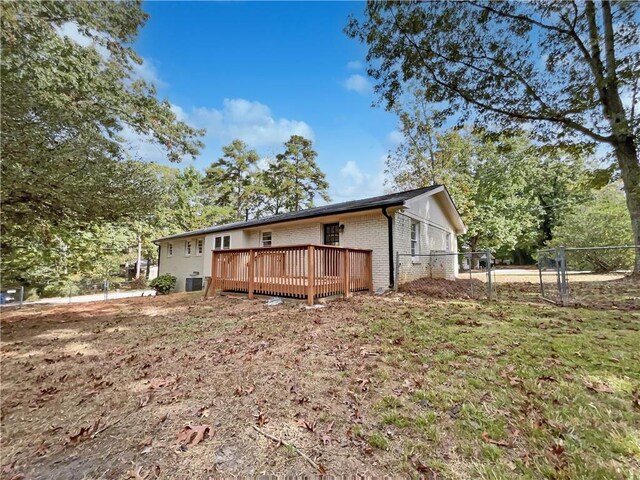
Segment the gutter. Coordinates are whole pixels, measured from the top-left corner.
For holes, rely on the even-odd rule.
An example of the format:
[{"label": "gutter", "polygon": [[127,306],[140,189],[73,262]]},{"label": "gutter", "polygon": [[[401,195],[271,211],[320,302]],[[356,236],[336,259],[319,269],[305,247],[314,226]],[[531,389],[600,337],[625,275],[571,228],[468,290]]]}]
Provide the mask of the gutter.
[{"label": "gutter", "polygon": [[388,230],[388,241],[389,249],[388,247],[389,265],[389,288],[393,288],[395,279],[394,274],[394,265],[393,242],[393,218],[388,214],[387,209],[389,207],[383,207],[382,210],[383,215],[387,218]]}]

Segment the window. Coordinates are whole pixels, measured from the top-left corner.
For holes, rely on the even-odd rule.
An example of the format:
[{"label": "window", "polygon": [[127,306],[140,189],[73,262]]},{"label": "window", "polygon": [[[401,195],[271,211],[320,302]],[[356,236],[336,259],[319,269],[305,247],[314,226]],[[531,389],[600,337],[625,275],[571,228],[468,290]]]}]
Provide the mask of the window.
[{"label": "window", "polygon": [[173,256],[173,243],[168,243],[167,250],[167,256],[169,257]]},{"label": "window", "polygon": [[185,240],[185,254],[186,256],[190,256],[192,253],[192,242],[191,240],[187,240],[186,242]]},{"label": "window", "polygon": [[419,254],[419,238],[420,224],[417,222],[411,222],[411,255],[414,256]]},{"label": "window", "polygon": [[204,246],[204,239],[197,239],[196,242],[196,255],[200,256],[201,255],[203,254]]},{"label": "window", "polygon": [[215,237],[214,242],[214,249],[216,250],[225,249],[229,249],[230,247],[230,236],[228,235],[224,235],[226,236],[221,236]]},{"label": "window", "polygon": [[272,246],[272,233],[270,232],[262,232],[262,245],[263,247],[267,247]]},{"label": "window", "polygon": [[323,241],[324,245],[328,245],[339,246],[340,242],[339,235],[339,223],[334,223],[330,224],[324,224],[324,237]]}]

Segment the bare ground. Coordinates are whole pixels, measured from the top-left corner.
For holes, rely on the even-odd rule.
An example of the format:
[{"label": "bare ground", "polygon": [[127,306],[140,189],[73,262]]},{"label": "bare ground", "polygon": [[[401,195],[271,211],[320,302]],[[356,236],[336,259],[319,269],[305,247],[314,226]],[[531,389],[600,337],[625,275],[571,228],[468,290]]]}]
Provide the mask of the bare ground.
[{"label": "bare ground", "polygon": [[[640,341],[638,313],[562,309],[541,305],[466,301],[441,302],[411,295],[360,296],[313,310],[293,302],[269,308],[260,300],[220,297],[205,301],[189,294],[2,312],[2,478],[204,478],[211,476],[274,474],[282,475],[359,473],[368,476],[414,475],[429,478],[626,478],[627,472],[640,472],[638,425]],[[211,426],[201,443],[177,440],[186,427]],[[255,427],[288,443],[284,447],[258,432]],[[550,357],[548,336],[556,343]],[[609,415],[594,414],[589,405]],[[594,352],[586,345],[597,342]]]}]

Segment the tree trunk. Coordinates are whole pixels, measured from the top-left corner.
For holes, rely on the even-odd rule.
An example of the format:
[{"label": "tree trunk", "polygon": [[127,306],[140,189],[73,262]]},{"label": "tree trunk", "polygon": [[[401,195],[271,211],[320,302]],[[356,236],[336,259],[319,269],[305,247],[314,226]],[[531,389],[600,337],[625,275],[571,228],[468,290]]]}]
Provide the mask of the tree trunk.
[{"label": "tree trunk", "polygon": [[139,233],[137,239],[138,240],[137,251],[136,270],[135,279],[139,279],[140,277],[141,269],[142,247],[142,241],[141,236]]},{"label": "tree trunk", "polygon": [[[640,165],[637,148],[632,136],[628,136],[625,140],[618,143],[614,146],[617,159],[621,172],[624,187],[626,194],[626,200],[631,219],[633,236],[633,244],[637,247],[640,246]],[[640,276],[640,251],[636,247],[634,269],[633,272],[635,276]]]}]

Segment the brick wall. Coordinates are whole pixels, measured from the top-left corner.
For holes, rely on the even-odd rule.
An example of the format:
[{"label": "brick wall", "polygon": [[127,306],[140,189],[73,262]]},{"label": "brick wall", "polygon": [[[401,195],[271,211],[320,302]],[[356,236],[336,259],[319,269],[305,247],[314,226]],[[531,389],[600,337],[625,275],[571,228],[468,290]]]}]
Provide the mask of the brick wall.
[{"label": "brick wall", "polygon": [[[437,251],[457,251],[457,240],[452,228],[449,232],[441,227],[402,213],[397,213],[394,217],[394,251],[400,253],[400,263],[398,267],[398,283],[402,284],[422,277],[454,279],[458,276],[457,255],[437,255]],[[411,225],[414,221],[419,223],[419,253],[423,254],[411,258]],[[450,233],[448,245],[448,238],[446,233]]]}]

